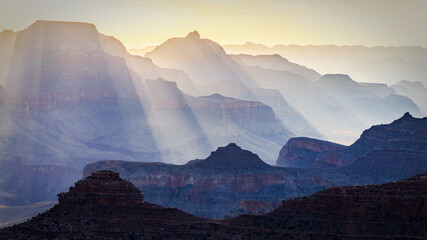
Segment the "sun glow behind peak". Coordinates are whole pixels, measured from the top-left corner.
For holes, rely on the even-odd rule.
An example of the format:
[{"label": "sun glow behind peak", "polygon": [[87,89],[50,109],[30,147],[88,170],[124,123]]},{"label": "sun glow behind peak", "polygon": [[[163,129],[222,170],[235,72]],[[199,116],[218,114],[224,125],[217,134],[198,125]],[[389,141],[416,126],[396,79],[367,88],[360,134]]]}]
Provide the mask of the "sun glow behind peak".
[{"label": "sun glow behind peak", "polygon": [[397,0],[385,1],[380,0],[372,1],[295,1],[291,0],[281,1],[276,0],[260,1],[197,1],[191,0],[169,1],[110,0],[72,1],[46,0],[34,1],[24,0],[18,1],[0,0],[0,29],[20,30],[39,19],[87,22],[94,23],[100,32],[117,37],[129,48],[142,48],[147,46],[160,44],[172,36],[184,36],[195,29],[204,37],[211,39],[222,44],[252,42],[260,43],[272,46],[278,44],[318,45],[325,44],[348,45],[424,45],[427,41],[427,34],[423,26],[427,19],[427,1],[401,1]]}]

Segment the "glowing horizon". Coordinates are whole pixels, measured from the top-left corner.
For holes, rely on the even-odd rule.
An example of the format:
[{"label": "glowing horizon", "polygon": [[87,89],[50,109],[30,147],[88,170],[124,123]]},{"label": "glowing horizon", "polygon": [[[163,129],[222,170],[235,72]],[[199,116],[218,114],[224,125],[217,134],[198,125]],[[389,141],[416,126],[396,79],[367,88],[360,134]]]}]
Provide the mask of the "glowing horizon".
[{"label": "glowing horizon", "polygon": [[101,33],[115,37],[125,44],[127,48],[141,48],[159,44],[173,37],[183,37],[189,32],[197,30],[203,38],[207,38],[222,44],[240,44],[250,42],[273,46],[278,44],[317,45],[329,45],[400,46],[415,45],[427,47],[427,32],[423,24],[427,21],[427,1],[416,0],[410,1],[395,0],[357,1],[346,1],[334,0],[320,1],[270,0],[260,1],[250,0],[246,1],[180,0],[176,1],[164,0],[122,0],[118,1],[108,0],[72,1],[52,0],[26,1],[0,0],[0,30],[10,29],[16,31],[24,29],[37,20],[68,21],[93,23]]}]

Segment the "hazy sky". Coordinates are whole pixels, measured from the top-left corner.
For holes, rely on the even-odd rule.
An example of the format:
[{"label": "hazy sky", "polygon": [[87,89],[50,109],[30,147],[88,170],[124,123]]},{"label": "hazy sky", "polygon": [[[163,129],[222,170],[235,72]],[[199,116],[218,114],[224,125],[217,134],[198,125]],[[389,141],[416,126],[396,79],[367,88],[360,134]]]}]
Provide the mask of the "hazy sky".
[{"label": "hazy sky", "polygon": [[351,45],[416,45],[427,46],[427,0],[329,0],[319,1],[262,0],[99,0],[0,0],[0,29],[22,30],[37,20],[77,21],[94,23],[100,32],[114,36],[120,40],[129,48],[135,47],[139,48],[149,45],[161,43],[171,37],[184,36],[190,31],[198,30],[202,37],[209,38],[222,44],[233,43],[242,43],[249,41],[268,45],[283,44],[319,45],[324,44]]}]

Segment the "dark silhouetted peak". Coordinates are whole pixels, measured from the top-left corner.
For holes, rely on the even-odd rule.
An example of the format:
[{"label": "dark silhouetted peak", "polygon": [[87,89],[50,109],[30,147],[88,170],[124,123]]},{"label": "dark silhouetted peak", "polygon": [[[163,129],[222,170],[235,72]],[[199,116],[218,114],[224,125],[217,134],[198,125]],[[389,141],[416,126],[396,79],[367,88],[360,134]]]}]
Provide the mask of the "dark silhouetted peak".
[{"label": "dark silhouetted peak", "polygon": [[249,151],[243,149],[234,143],[231,143],[224,147],[219,147],[216,151],[212,152],[210,156],[206,159],[197,163],[194,163],[193,166],[201,167],[206,168],[224,171],[249,170],[253,170],[269,168],[272,167],[263,161],[255,154]]},{"label": "dark silhouetted peak", "polygon": [[383,126],[388,126],[396,130],[397,131],[412,131],[410,130],[414,127],[417,128],[427,124],[427,119],[426,117],[422,118],[416,118],[412,116],[409,112],[406,112],[402,117],[392,122],[391,124],[387,125],[380,125]]},{"label": "dark silhouetted peak", "polygon": [[103,171],[96,172],[82,180],[75,183],[75,186],[70,188],[68,193],[62,193],[58,194],[58,199],[60,204],[64,205],[80,203],[84,203],[121,206],[133,206],[143,202],[143,196],[140,190],[131,183],[120,178],[119,174],[115,172],[106,170],[101,170]]},{"label": "dark silhouetted peak", "polygon": [[193,31],[193,32],[188,33],[186,37],[188,39],[200,39],[200,36],[198,32],[197,31]]},{"label": "dark silhouetted peak", "polygon": [[[236,144],[234,143],[229,143],[227,146],[223,147],[217,147],[219,148],[215,151],[217,152],[221,152],[225,153],[236,154],[244,152],[246,150],[244,150]],[[249,152],[248,150],[247,152]]]},{"label": "dark silhouetted peak", "polygon": [[413,116],[408,112],[406,112],[401,119],[408,118],[413,118]]}]

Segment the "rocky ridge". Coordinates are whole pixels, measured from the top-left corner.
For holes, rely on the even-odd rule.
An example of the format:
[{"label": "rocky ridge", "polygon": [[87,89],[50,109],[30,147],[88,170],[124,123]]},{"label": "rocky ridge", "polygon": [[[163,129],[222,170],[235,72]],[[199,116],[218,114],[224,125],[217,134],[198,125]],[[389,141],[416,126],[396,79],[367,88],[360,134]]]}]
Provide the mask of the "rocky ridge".
[{"label": "rocky ridge", "polygon": [[49,210],[23,223],[0,230],[0,239],[99,239],[284,239],[371,239],[375,238],[388,239],[424,239],[427,233],[424,227],[427,220],[427,208],[425,203],[427,184],[427,175],[423,174],[406,180],[380,185],[349,187],[335,187],[306,197],[283,201],[282,205],[273,212],[263,215],[244,215],[229,220],[215,221],[196,217],[176,209],[163,207],[144,202],[141,192],[130,183],[120,178],[116,172],[102,171],[93,174],[80,181],[66,193],[59,194],[59,203]]},{"label": "rocky ridge", "polygon": [[274,232],[291,232],[306,233],[305,239],[424,239],[427,235],[427,230],[425,226],[427,219],[427,207],[426,203],[427,191],[427,174],[422,174],[406,180],[379,185],[334,187],[314,194],[310,196],[283,201],[282,206],[270,213],[259,216],[244,215],[227,221],[229,224],[251,228],[270,229]]},{"label": "rocky ridge", "polygon": [[[421,136],[426,133],[426,123],[427,118],[414,118],[410,113],[405,113],[402,117],[389,124],[376,125],[364,131],[358,140],[349,146],[345,146],[334,143],[314,139],[304,138],[293,138],[289,140],[281,150],[278,158],[276,162],[277,166],[304,168],[344,167],[349,165],[354,162],[359,158],[367,158],[364,156],[372,152],[388,150],[393,152],[397,150],[410,152],[415,156],[417,153],[422,154],[425,150],[426,139]],[[388,153],[384,152],[385,156]]]}]

